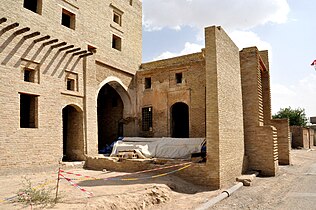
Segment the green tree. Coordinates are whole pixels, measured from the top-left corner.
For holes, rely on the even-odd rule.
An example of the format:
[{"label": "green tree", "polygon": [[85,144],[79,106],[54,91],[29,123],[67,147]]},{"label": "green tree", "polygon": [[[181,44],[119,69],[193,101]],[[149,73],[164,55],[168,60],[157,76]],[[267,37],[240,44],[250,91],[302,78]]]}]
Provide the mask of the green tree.
[{"label": "green tree", "polygon": [[281,108],[276,114],[272,116],[273,119],[277,119],[288,118],[289,120],[290,126],[294,125],[299,126],[306,126],[307,122],[307,119],[305,113],[305,109],[300,108],[294,109],[293,109],[290,107],[286,108]]}]

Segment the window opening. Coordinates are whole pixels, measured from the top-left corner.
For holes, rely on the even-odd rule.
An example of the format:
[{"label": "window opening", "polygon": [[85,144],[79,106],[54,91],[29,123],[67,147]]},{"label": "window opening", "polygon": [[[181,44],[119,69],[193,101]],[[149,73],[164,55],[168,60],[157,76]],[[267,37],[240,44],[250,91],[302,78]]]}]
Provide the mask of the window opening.
[{"label": "window opening", "polygon": [[67,78],[67,82],[66,80],[67,84],[67,90],[69,90],[74,91],[75,89],[75,80],[73,79]]},{"label": "window opening", "polygon": [[152,131],[152,107],[145,107],[147,108],[142,108],[142,130],[145,131]]},{"label": "window opening", "polygon": [[130,0],[129,3],[132,7],[133,4],[133,0]]},{"label": "window opening", "polygon": [[35,81],[35,71],[30,69],[24,69],[24,81],[29,82],[30,82],[34,83]]},{"label": "window opening", "polygon": [[42,0],[24,0],[23,7],[29,10],[34,12],[35,13],[41,14],[42,6]]},{"label": "window opening", "polygon": [[23,128],[36,128],[38,127],[37,122],[37,96],[26,94],[20,94],[20,127]]},{"label": "window opening", "polygon": [[113,12],[113,21],[116,23],[121,26],[121,15],[116,12]]},{"label": "window opening", "polygon": [[66,90],[75,91],[79,91],[78,84],[78,74],[74,72],[65,70],[66,73],[65,78],[65,86]]},{"label": "window opening", "polygon": [[182,83],[182,73],[177,73],[175,74],[176,80],[176,82],[177,84]]},{"label": "window opening", "polygon": [[151,78],[149,77],[150,78],[145,78],[145,89],[151,89]]},{"label": "window opening", "polygon": [[62,25],[72,29],[75,29],[75,14],[72,13],[64,9],[62,11],[62,21],[61,23]]},{"label": "window opening", "polygon": [[121,51],[121,38],[115,35],[113,35],[112,38],[112,48],[117,50]]}]

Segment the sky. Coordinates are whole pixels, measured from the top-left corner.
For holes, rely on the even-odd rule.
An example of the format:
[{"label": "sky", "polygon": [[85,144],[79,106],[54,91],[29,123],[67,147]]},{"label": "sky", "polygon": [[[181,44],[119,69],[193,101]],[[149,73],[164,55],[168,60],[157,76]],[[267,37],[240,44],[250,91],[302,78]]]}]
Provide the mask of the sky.
[{"label": "sky", "polygon": [[222,26],[235,43],[241,49],[245,47],[257,46],[259,50],[269,50],[270,75],[272,106],[272,114],[276,113],[282,108],[304,108],[307,117],[316,116],[316,71],[311,64],[316,58],[316,29],[315,25],[316,15],[316,1],[311,0],[191,0],[143,0],[143,62],[158,60],[201,51],[204,46],[204,28],[211,25]]}]

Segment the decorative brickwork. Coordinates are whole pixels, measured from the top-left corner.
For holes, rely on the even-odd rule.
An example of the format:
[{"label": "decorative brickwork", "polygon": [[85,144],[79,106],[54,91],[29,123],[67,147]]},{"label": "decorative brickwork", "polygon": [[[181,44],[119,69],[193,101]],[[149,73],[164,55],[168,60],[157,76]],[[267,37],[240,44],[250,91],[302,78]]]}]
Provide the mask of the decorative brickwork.
[{"label": "decorative brickwork", "polygon": [[241,71],[243,98],[244,127],[245,135],[245,154],[247,157],[248,168],[254,170],[259,170],[264,175],[276,175],[278,163],[283,164],[290,164],[289,132],[288,120],[272,121],[271,116],[271,105],[270,82],[268,56],[267,51],[260,51],[255,47],[243,49],[240,53]]}]

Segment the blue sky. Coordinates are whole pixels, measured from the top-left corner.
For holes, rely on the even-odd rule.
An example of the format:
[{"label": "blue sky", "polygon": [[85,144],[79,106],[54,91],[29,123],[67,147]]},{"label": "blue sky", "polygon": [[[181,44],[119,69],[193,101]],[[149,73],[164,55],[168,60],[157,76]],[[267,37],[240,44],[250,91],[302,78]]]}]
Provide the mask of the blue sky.
[{"label": "blue sky", "polygon": [[276,113],[279,109],[291,106],[293,108],[305,108],[307,117],[316,116],[316,72],[310,64],[316,57],[316,29],[315,25],[316,15],[316,1],[309,0],[207,0],[143,0],[143,58],[144,62],[197,52],[204,47],[204,27],[214,25],[221,25],[240,49],[244,47],[256,46],[261,50],[269,50],[270,56],[271,89],[272,101],[272,114]]}]

